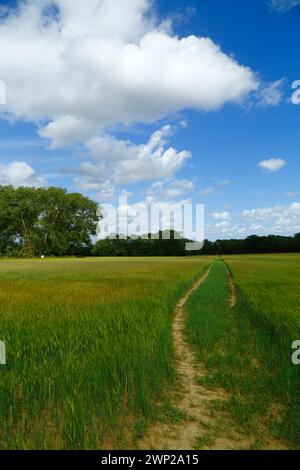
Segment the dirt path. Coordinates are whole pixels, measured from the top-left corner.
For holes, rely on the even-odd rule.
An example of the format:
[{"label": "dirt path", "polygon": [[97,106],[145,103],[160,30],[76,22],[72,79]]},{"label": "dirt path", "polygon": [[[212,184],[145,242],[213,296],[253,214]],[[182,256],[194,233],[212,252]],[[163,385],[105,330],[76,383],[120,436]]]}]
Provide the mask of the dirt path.
[{"label": "dirt path", "polygon": [[232,275],[228,268],[227,269],[229,282],[230,290],[230,297],[229,302],[230,308],[234,308],[236,306],[237,298],[237,288],[232,276]]},{"label": "dirt path", "polygon": [[[210,409],[209,402],[226,398],[224,391],[220,390],[214,391],[208,390],[202,386],[197,384],[197,378],[205,376],[205,370],[203,366],[196,364],[194,355],[189,345],[184,336],[184,307],[189,297],[206,279],[210,272],[210,268],[177,303],[174,313],[173,332],[173,338],[175,349],[177,370],[180,377],[180,390],[174,390],[171,394],[170,398],[173,406],[180,410],[184,417],[183,419],[175,423],[156,423],[149,431],[146,437],[139,444],[139,449],[172,450],[192,450],[198,448],[200,440],[205,436],[208,427],[212,427],[216,425],[216,418],[212,416]],[[230,449],[239,448],[236,440],[215,437],[212,449]]]}]

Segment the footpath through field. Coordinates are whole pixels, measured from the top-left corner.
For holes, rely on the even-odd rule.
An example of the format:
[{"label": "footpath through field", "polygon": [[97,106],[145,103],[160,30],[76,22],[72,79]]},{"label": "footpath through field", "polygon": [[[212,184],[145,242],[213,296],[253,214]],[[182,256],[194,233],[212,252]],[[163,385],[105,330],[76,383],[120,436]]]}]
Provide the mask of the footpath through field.
[{"label": "footpath through field", "polygon": [[[185,324],[185,316],[184,307],[191,294],[205,282],[211,271],[210,267],[181,298],[175,306],[173,326],[173,338],[175,350],[177,371],[180,378],[180,390],[174,390],[171,394],[171,398],[175,405],[181,412],[183,419],[174,424],[164,423],[157,423],[149,430],[148,434],[139,446],[142,449],[173,450],[192,450],[197,448],[197,442],[201,437],[206,428],[205,424],[211,424],[212,419],[207,402],[224,399],[224,392],[220,390],[216,392],[206,389],[197,383],[198,378],[205,375],[204,367],[196,362],[194,354],[184,334]],[[234,448],[228,440],[222,439],[218,444],[218,448]]]},{"label": "footpath through field", "polygon": [[[173,406],[179,410],[181,418],[174,422],[159,422],[154,424],[143,439],[139,443],[139,449],[166,450],[191,450],[203,448],[208,449],[252,449],[255,437],[238,431],[231,420],[226,423],[226,433],[221,422],[225,413],[213,413],[215,403],[221,406],[231,397],[220,387],[207,387],[205,383],[207,374],[202,360],[198,361],[187,338],[191,339],[187,333],[188,323],[186,319],[185,307],[188,301],[193,303],[201,289],[205,289],[215,297],[215,301],[209,302],[210,309],[218,308],[221,304],[225,314],[230,309],[234,309],[237,299],[237,292],[232,276],[221,259],[215,261],[212,265],[180,299],[174,308],[173,335],[177,371],[179,378],[179,386],[170,393],[170,399]],[[197,304],[197,314],[199,319],[203,305],[203,299]],[[268,443],[265,448],[278,447]],[[192,324],[193,330],[198,329]],[[200,336],[201,331],[197,331]]]}]

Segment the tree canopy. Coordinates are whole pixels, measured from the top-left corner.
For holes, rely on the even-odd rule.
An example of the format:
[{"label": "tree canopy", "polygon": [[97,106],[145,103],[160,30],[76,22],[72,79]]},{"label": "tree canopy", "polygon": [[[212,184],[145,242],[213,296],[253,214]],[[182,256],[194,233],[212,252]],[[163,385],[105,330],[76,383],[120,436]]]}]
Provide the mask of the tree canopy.
[{"label": "tree canopy", "polygon": [[107,238],[96,242],[91,253],[95,256],[183,256],[186,254],[185,247],[185,240],[176,236],[174,230],[170,230],[170,239],[164,239],[161,231],[155,236],[158,238],[152,239],[149,233],[147,237],[129,238],[131,237],[123,238],[118,236],[114,239]]},{"label": "tree canopy", "polygon": [[96,234],[96,228],[98,220],[97,213],[97,203],[78,193],[69,193],[63,189],[53,187],[45,188],[33,188],[25,187],[15,188],[11,186],[0,186],[0,254],[8,256],[25,256],[54,255],[58,256],[67,255],[82,254],[91,244],[91,236]]}]

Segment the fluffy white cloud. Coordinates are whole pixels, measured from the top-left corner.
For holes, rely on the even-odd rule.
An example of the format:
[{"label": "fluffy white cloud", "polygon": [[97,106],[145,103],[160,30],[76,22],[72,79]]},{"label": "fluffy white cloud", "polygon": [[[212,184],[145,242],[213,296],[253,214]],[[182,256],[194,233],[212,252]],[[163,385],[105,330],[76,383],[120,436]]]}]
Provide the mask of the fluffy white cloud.
[{"label": "fluffy white cloud", "polygon": [[295,202],[288,205],[280,205],[272,207],[250,209],[242,211],[238,218],[234,217],[228,217],[228,213],[224,212],[219,212],[215,213],[215,223],[206,223],[205,228],[205,237],[211,240],[235,238],[244,238],[251,235],[258,235],[260,236],[273,234],[282,235],[291,235],[300,232],[300,202]]},{"label": "fluffy white cloud", "polygon": [[258,165],[260,168],[268,172],[276,172],[283,168],[286,164],[286,161],[282,159],[271,158],[271,159],[261,161]]},{"label": "fluffy white cloud", "polygon": [[0,164],[0,185],[12,185],[16,187],[23,186],[44,186],[45,182],[44,178],[37,176],[33,168],[24,162],[17,162],[15,161],[7,165]]},{"label": "fluffy white cloud", "polygon": [[214,224],[206,224],[205,229],[205,237],[211,240],[222,239],[228,239],[232,238],[241,239],[251,235],[258,235],[260,236],[272,234],[294,234],[295,230],[280,229],[273,225],[267,225],[263,223],[252,222],[246,223],[239,223],[241,222],[234,223],[230,223],[228,220],[223,222],[218,222]]},{"label": "fluffy white cloud", "polygon": [[205,237],[212,240],[220,239],[239,238],[244,238],[251,235],[258,235],[260,236],[273,234],[282,235],[291,235],[300,232],[300,202],[295,202],[288,205],[280,205],[272,207],[258,208],[243,211],[238,218],[228,218],[222,216],[222,212],[218,213],[214,223],[206,223],[205,228]]},{"label": "fluffy white cloud", "polygon": [[280,205],[273,207],[252,209],[243,211],[241,215],[244,220],[252,222],[260,222],[271,223],[272,231],[278,233],[294,233],[300,230],[300,203],[295,202],[289,205]]},{"label": "fluffy white cloud", "polygon": [[50,139],[53,146],[59,146],[86,139],[94,135],[96,129],[117,123],[152,122],[171,112],[187,108],[191,108],[208,111],[217,109],[228,102],[240,102],[252,91],[258,89],[258,80],[250,69],[239,64],[231,57],[223,53],[220,48],[209,39],[192,36],[181,38],[171,35],[169,24],[160,24],[151,14],[151,0],[48,0],[27,0],[0,21],[0,35],[1,78],[7,83],[7,111],[17,118],[41,123],[40,134]]},{"label": "fluffy white cloud", "polygon": [[222,211],[218,212],[213,212],[210,214],[215,220],[224,222],[229,221],[231,220],[231,216],[229,212],[225,211]]},{"label": "fluffy white cloud", "polygon": [[152,29],[155,23],[154,18],[145,15],[151,4],[151,0],[89,0],[85,2],[73,0],[57,0],[51,1],[39,0],[37,3],[48,5],[48,16],[51,15],[51,5],[53,17],[53,5],[56,5],[56,16],[59,20],[59,24],[62,30],[62,35],[71,38],[93,34],[97,35],[100,31],[102,36],[113,38],[117,37],[122,40],[130,42],[136,40],[147,31]]},{"label": "fluffy white cloud", "polygon": [[271,0],[271,4],[274,9],[284,12],[289,10],[297,6],[298,5],[300,5],[300,0]]},{"label": "fluffy white cloud", "polygon": [[[104,134],[96,137],[90,140],[87,145],[89,153],[93,160],[87,162],[83,162],[75,171],[80,175],[76,179],[77,185],[83,190],[87,189],[92,190],[102,189],[102,185],[109,180],[114,184],[125,184],[154,179],[171,179],[175,174],[192,155],[187,150],[179,151],[168,145],[169,139],[173,132],[172,126],[168,125],[153,133],[147,143],[138,145],[126,140],[119,140],[109,135]],[[179,188],[174,186],[168,189],[178,192]]]},{"label": "fluffy white cloud", "polygon": [[42,137],[50,139],[51,143],[51,148],[63,147],[71,144],[77,141],[83,141],[91,136],[91,134],[97,131],[97,123],[91,123],[81,118],[74,116],[69,115],[65,115],[57,118],[54,122],[51,122],[44,127],[40,129],[39,134]]}]

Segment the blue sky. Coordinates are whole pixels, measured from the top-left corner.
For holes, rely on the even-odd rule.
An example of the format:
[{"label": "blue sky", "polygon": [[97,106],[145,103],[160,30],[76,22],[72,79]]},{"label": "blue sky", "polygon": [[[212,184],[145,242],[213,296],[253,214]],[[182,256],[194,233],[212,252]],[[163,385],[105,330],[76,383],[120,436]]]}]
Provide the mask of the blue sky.
[{"label": "blue sky", "polygon": [[86,0],[83,7],[80,1],[60,0],[56,2],[28,0],[27,5],[6,1],[0,2],[0,79],[6,83],[6,105],[0,107],[0,184],[29,185],[56,185],[87,194],[101,203],[115,202],[119,194],[130,193],[129,203],[134,206],[151,202],[190,201],[205,204],[207,237],[213,239],[272,233],[291,234],[300,231],[299,140],[300,105],[292,104],[293,82],[300,79],[299,44],[300,1],[294,0],[162,0],[150,3],[146,0]]}]

